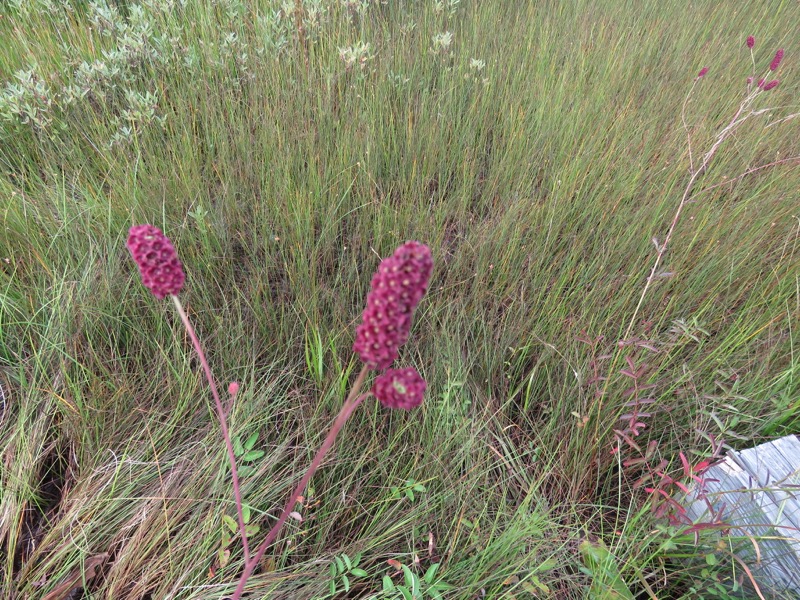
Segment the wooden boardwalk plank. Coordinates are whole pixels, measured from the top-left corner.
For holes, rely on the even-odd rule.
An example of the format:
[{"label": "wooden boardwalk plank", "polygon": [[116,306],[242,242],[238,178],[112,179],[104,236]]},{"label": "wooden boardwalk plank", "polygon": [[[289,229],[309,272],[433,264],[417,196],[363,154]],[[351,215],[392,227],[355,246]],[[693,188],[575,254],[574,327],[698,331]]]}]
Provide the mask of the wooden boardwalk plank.
[{"label": "wooden boardwalk plank", "polygon": [[732,534],[750,537],[759,547],[760,561],[753,545],[743,545],[738,554],[747,564],[761,586],[774,592],[794,592],[800,594],[800,440],[795,436],[788,436],[740,452],[730,451],[724,461],[706,471],[705,498],[700,493],[697,485],[683,502],[687,510],[687,516],[697,523],[711,520],[709,502],[715,512],[721,511],[723,521],[734,526]]}]

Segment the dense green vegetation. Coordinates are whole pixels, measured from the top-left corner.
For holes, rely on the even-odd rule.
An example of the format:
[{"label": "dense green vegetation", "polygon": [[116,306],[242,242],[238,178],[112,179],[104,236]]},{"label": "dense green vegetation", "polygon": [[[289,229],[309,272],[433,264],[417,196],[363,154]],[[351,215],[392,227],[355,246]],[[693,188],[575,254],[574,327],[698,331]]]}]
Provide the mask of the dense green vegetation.
[{"label": "dense green vegetation", "polygon": [[[124,242],[131,224],[154,223],[173,240],[189,275],[182,299],[203,341],[219,384],[242,383],[228,423],[242,443],[257,434],[242,490],[254,524],[267,529],[321,441],[359,366],[350,348],[374,268],[404,240],[421,240],[433,249],[436,270],[401,358],[429,381],[426,402],[413,413],[390,412],[369,401],[350,420],[292,520],[249,585],[250,598],[403,598],[398,585],[419,586],[418,598],[436,598],[425,574],[450,598],[578,598],[624,588],[639,598],[748,597],[737,583],[750,579],[730,554],[747,534],[704,530],[699,539],[666,519],[675,509],[654,488],[677,494],[655,471],[682,478],[681,452],[694,466],[722,442],[738,448],[798,430],[800,387],[797,328],[800,311],[800,154],[796,2],[539,1],[375,0],[63,2],[17,0],[0,7],[0,467],[0,589],[7,598],[42,598],[68,580],[88,599],[221,598],[235,588],[243,551],[222,517],[235,515],[227,458],[204,379],[172,305],[155,300],[140,283]],[[734,131],[723,132],[748,94],[746,77],[760,78],[779,47],[786,50],[776,89],[755,93]],[[621,437],[629,402],[653,397],[641,435]],[[679,208],[680,216],[650,285],[647,279]],[[698,165],[722,138],[706,169]],[[745,37],[756,36],[752,62]],[[587,544],[608,559],[587,556]]]}]

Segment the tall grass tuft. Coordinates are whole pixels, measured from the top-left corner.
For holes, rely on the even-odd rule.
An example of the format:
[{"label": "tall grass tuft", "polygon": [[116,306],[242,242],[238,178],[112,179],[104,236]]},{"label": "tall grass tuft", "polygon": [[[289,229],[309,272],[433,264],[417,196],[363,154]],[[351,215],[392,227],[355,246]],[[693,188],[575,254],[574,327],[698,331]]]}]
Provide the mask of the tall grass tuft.
[{"label": "tall grass tuft", "polygon": [[577,597],[608,582],[636,597],[733,597],[749,579],[731,554],[742,538],[728,537],[725,551],[711,529],[695,534],[667,508],[677,486],[653,483],[660,473],[684,485],[727,446],[742,447],[797,430],[799,279],[797,51],[791,36],[800,13],[797,3],[751,2],[734,10],[720,3],[549,2],[260,0],[88,2],[33,0],[0,6],[0,355],[0,596],[43,599],[56,592],[93,598],[220,598],[232,595],[245,565],[227,457],[201,368],[178,315],[143,289],[124,243],[130,226],[147,222],[169,233],[186,271],[182,303],[204,346],[210,369],[240,384],[226,422],[241,475],[242,520],[254,539],[263,541],[340,409],[360,369],[350,350],[375,263],[410,238],[429,245],[437,268],[399,358],[424,376],[426,400],[414,413],[378,410],[354,412],[290,517],[246,584],[253,598],[402,598],[404,588],[423,598]]}]

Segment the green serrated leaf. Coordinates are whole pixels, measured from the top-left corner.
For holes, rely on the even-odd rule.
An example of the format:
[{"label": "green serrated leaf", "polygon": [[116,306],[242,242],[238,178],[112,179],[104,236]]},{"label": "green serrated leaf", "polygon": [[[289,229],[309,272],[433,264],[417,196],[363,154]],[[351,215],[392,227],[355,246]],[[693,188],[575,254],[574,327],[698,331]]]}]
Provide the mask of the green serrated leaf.
[{"label": "green serrated leaf", "polygon": [[353,565],[352,564],[351,560],[348,555],[344,554],[342,554],[342,558],[344,561],[347,567],[347,571],[351,570]]},{"label": "green serrated leaf", "polygon": [[342,580],[345,592],[348,592],[350,588],[350,582],[347,576],[343,574],[341,578]]},{"label": "green serrated leaf", "polygon": [[404,599],[405,600],[414,600],[414,599],[411,593],[406,587],[402,586],[397,586],[396,589],[397,590],[401,593]]},{"label": "green serrated leaf", "polygon": [[422,484],[415,484],[413,487],[414,490],[418,492],[423,493],[427,491],[425,486]]},{"label": "green serrated leaf", "polygon": [[389,593],[395,590],[395,586],[391,578],[387,575],[382,578],[382,588],[384,592]]},{"label": "green serrated leaf", "polygon": [[433,584],[435,577],[437,571],[441,563],[433,563],[427,570],[423,577],[424,580],[429,584]]},{"label": "green serrated leaf", "polygon": [[329,584],[329,590],[331,595],[334,595],[336,592],[336,585],[335,581],[330,581]]},{"label": "green serrated leaf", "polygon": [[399,498],[400,496],[399,492],[399,488],[395,486],[391,486],[390,489],[391,494],[393,498]]},{"label": "green serrated leaf", "polygon": [[250,537],[256,535],[260,530],[260,526],[256,524],[245,525],[245,532],[248,537]]},{"label": "green serrated leaf", "polygon": [[248,524],[250,520],[251,516],[251,508],[246,504],[242,504],[242,517],[245,524]]},{"label": "green serrated leaf", "polygon": [[415,501],[415,497],[412,489],[410,488],[406,490],[406,495],[411,502]]},{"label": "green serrated leaf", "polygon": [[360,553],[354,556],[352,560],[353,567],[357,567],[362,557]]},{"label": "green serrated leaf", "polygon": [[337,568],[335,562],[331,562],[329,570],[331,578],[335,578],[337,575]]},{"label": "green serrated leaf", "polygon": [[265,455],[265,450],[250,450],[241,457],[243,461],[253,461],[257,460],[261,458]]},{"label": "green serrated leaf", "polygon": [[705,560],[708,565],[711,566],[715,566],[718,564],[718,560],[715,554],[711,553],[705,556]]},{"label": "green serrated leaf", "polygon": [[368,576],[368,574],[365,570],[358,568],[353,568],[350,572],[351,575],[355,577],[364,577]]},{"label": "green serrated leaf", "polygon": [[243,445],[246,451],[252,450],[258,438],[258,432],[255,432],[246,439]]},{"label": "green serrated leaf", "polygon": [[255,468],[251,466],[246,465],[242,465],[237,468],[237,472],[240,477],[245,477],[250,475],[255,472]]},{"label": "green serrated leaf", "polygon": [[233,440],[233,444],[234,452],[235,456],[238,457],[245,453],[245,450],[242,444],[241,440],[238,436]]},{"label": "green serrated leaf", "polygon": [[338,556],[336,556],[335,559],[336,564],[338,568],[338,572],[343,574],[346,570],[345,565],[342,559]]},{"label": "green serrated leaf", "polygon": [[232,517],[228,515],[223,515],[222,519],[224,523],[230,530],[234,534],[238,532],[238,525]]}]

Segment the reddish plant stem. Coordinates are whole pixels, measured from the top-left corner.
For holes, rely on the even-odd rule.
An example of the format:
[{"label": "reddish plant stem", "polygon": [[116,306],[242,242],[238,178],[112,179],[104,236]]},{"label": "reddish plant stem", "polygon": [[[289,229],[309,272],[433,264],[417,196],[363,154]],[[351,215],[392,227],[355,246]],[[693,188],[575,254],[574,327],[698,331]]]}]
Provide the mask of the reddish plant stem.
[{"label": "reddish plant stem", "polygon": [[291,513],[298,498],[303,492],[311,478],[322,462],[323,458],[333,445],[335,438],[353,412],[366,397],[369,393],[357,395],[369,370],[365,365],[359,374],[349,395],[336,418],[329,432],[307,470],[289,498],[279,518],[259,547],[252,559],[245,561],[245,568],[235,591],[229,600],[240,600],[248,579],[264,555],[268,547],[274,540]]},{"label": "reddish plant stem", "polygon": [[198,355],[214,399],[222,433],[226,446],[232,473],[233,486],[239,526],[245,560],[249,560],[250,555],[243,513],[240,487],[234,451],[227,426],[225,412],[214,380],[208,363],[197,336],[177,296],[173,294],[171,297]]},{"label": "reddish plant stem", "polygon": [[740,104],[740,106],[728,125],[720,131],[714,143],[709,150],[703,157],[702,161],[698,168],[692,170],[690,179],[685,189],[663,243],[658,245],[656,258],[624,335],[624,340],[629,337],[647,293],[654,279],[678,223],[683,210],[690,199],[696,181],[706,170],[710,162],[715,155],[720,146],[744,119],[739,120],[740,115],[748,107],[753,95]]}]

